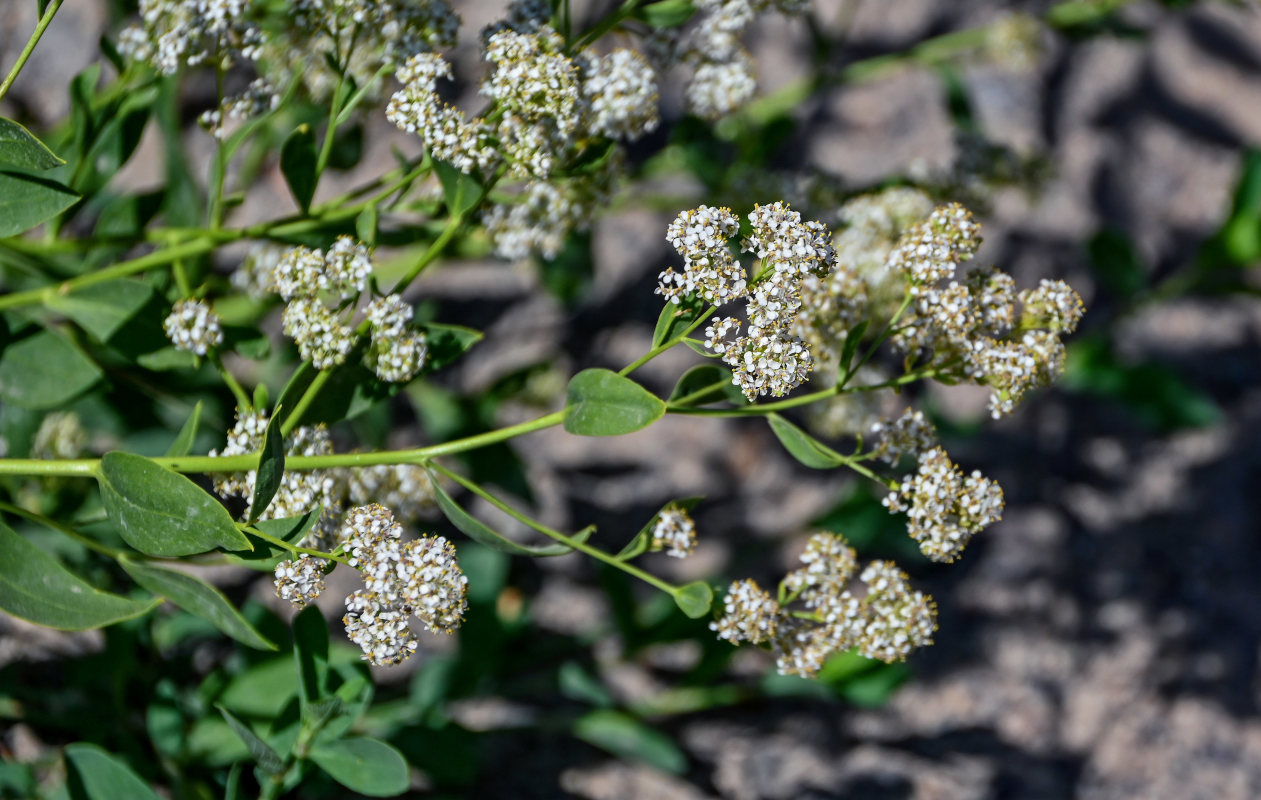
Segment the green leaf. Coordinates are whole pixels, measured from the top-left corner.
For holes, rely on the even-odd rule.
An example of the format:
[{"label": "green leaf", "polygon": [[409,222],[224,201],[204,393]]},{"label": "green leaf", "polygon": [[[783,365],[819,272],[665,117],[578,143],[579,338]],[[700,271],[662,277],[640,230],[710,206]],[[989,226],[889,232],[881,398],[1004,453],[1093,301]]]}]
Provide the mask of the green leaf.
[{"label": "green leaf", "polygon": [[839,362],[840,375],[847,380],[850,376],[852,363],[869,323],[867,318],[856,323],[847,333],[840,357]]},{"label": "green leaf", "polygon": [[[562,543],[542,546],[532,546],[519,544],[493,530],[461,508],[440,485],[437,476],[431,474],[431,480],[438,505],[451,524],[471,539],[490,548],[513,555],[533,557],[546,557],[562,555],[572,552],[572,548]],[[588,528],[573,535],[572,538],[584,543],[594,529]]]},{"label": "green leaf", "polygon": [[188,455],[191,451],[195,441],[203,408],[203,402],[199,400],[169,448],[165,454],[169,457],[180,457]]},{"label": "green leaf", "polygon": [[281,429],[281,418],[278,407],[272,415],[265,432],[257,473],[254,498],[249,513],[249,521],[252,522],[261,517],[275,495],[282,482],[285,460],[285,450],[284,439]]},{"label": "green leaf", "polygon": [[379,220],[378,207],[374,204],[366,207],[356,218],[355,226],[357,239],[370,246],[376,245]]},{"label": "green leaf", "polygon": [[91,359],[67,339],[51,331],[42,331],[34,335],[9,345],[0,354],[0,398],[21,407],[40,410],[63,405],[89,389],[101,378],[103,373]]},{"label": "green leaf", "polygon": [[328,625],[321,611],[314,606],[307,606],[293,620],[294,650],[295,660],[302,689],[300,696],[304,706],[319,700],[325,695],[328,668],[329,650],[329,638]]},{"label": "green leaf", "polygon": [[689,21],[697,10],[690,0],[661,0],[636,10],[633,16],[651,26],[657,28],[669,28],[678,27]]},{"label": "green leaf", "polygon": [[297,127],[283,143],[280,158],[281,170],[293,196],[304,214],[308,212],[318,179],[316,168],[318,159],[315,134],[309,125],[303,124]]},{"label": "green leaf", "polygon": [[420,374],[424,375],[439,370],[452,363],[484,338],[483,333],[465,326],[435,323],[425,323],[417,326],[426,333],[427,356]]},{"label": "green leaf", "polygon": [[0,165],[14,167],[26,170],[46,170],[55,168],[65,163],[23,126],[9,119],[0,118]]},{"label": "green leaf", "polygon": [[462,173],[447,162],[433,160],[433,166],[441,184],[449,213],[453,216],[462,216],[475,207],[480,200],[484,190],[481,184],[473,177]]},{"label": "green leaf", "polygon": [[176,369],[192,368],[197,365],[197,358],[193,353],[177,349],[172,346],[161,348],[152,352],[139,355],[136,359],[137,364],[151,371],[168,371]]},{"label": "green leaf", "polygon": [[67,746],[64,751],[70,776],[71,796],[77,800],[159,800],[158,795],[124,763],[95,745],[79,743]]},{"label": "green leaf", "polygon": [[354,737],[320,745],[310,751],[309,758],[338,783],[351,790],[367,796],[378,797],[396,796],[408,790],[410,782],[407,762],[399,751],[385,742],[369,737]]},{"label": "green leaf", "polygon": [[[264,533],[289,543],[297,543],[318,523],[322,513],[322,506],[317,505],[301,516],[259,521],[254,523],[253,527]],[[280,555],[288,555],[289,551],[277,547],[264,539],[252,537],[247,531],[246,535],[254,545],[254,551],[233,551],[233,555],[246,560],[268,560]]]},{"label": "green leaf", "polygon": [[693,298],[687,298],[677,305],[667,300],[660,314],[654,330],[652,344],[655,348],[680,335],[697,320],[706,308],[701,302]]},{"label": "green leaf", "polygon": [[125,571],[139,584],[155,594],[163,597],[188,612],[210,623],[220,631],[245,645],[263,650],[277,650],[276,645],[265,638],[253,627],[218,589],[192,575],[151,564],[142,563],[123,557],[119,562]]},{"label": "green leaf", "polygon": [[270,774],[279,774],[285,770],[284,762],[277,752],[243,722],[222,705],[215,705],[227,723],[237,735],[246,745],[251,755],[260,768]]},{"label": "green leaf", "polygon": [[667,409],[665,403],[630,379],[606,369],[591,368],[581,371],[569,381],[564,424],[565,430],[576,435],[599,436],[622,435],[643,429],[662,417]]},{"label": "green leaf", "polygon": [[127,543],[146,554],[161,556],[181,556],[205,552],[220,547],[229,550],[252,549],[252,545],[238,529],[227,511],[221,504],[186,477],[140,456],[119,452],[110,452],[101,459],[98,480],[107,514]]},{"label": "green leaf", "polygon": [[619,711],[602,709],[589,712],[574,722],[573,732],[576,737],[621,758],[646,763],[671,774],[681,774],[687,769],[687,759],[668,736]]},{"label": "green leaf", "polygon": [[[677,382],[669,397],[669,403],[673,405],[698,406],[722,400],[727,400],[738,405],[747,405],[748,401],[740,390],[732,381],[732,374],[728,368],[715,364],[701,364],[693,367],[684,373]],[[680,403],[681,399],[689,398],[686,403]]]},{"label": "green leaf", "polygon": [[771,412],[767,417],[770,427],[788,452],[802,464],[815,469],[832,469],[844,463],[844,458],[813,438],[808,434],[779,415]]},{"label": "green leaf", "polygon": [[122,279],[88,286],[68,294],[54,294],[46,300],[46,306],[68,317],[101,342],[106,342],[147,304],[154,294],[149,284],[133,279]]},{"label": "green leaf", "polygon": [[13,236],[29,230],[59,214],[79,200],[79,195],[60,183],[23,174],[0,171],[0,238]]},{"label": "green leaf", "polygon": [[662,512],[668,509],[675,508],[689,511],[704,498],[698,496],[694,496],[672,501],[666,504],[655,514],[645,524],[625,547],[615,557],[620,560],[627,560],[636,557],[646,551],[651,542],[651,532]]},{"label": "green leaf", "polygon": [[41,625],[62,630],[83,630],[102,627],[139,616],[154,608],[160,602],[156,599],[140,601],[97,590],[67,570],[50,556],[0,522],[0,551],[5,555],[0,561],[0,609],[13,616]]},{"label": "green leaf", "polygon": [[616,705],[616,700],[600,680],[591,674],[575,661],[567,661],[561,665],[557,675],[560,693],[569,698],[597,707],[608,708]]},{"label": "green leaf", "polygon": [[710,613],[713,602],[713,594],[712,589],[705,581],[697,581],[681,586],[674,596],[675,602],[685,615],[692,619],[702,618]]}]

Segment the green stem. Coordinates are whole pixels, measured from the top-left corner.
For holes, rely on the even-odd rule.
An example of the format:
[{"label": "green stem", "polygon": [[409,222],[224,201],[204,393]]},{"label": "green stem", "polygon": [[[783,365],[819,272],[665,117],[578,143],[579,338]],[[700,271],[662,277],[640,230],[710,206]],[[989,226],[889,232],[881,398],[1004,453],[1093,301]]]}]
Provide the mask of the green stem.
[{"label": "green stem", "polygon": [[[224,212],[222,199],[226,177],[226,160],[223,140],[217,134],[214,138],[216,146],[209,209],[209,223],[210,230],[215,231],[221,228]],[[220,116],[219,123],[220,129],[226,122],[222,116],[224,112],[224,88],[225,72],[221,59],[216,66],[217,105],[215,110]]]},{"label": "green stem", "polygon": [[220,354],[216,351],[209,356],[211,361],[235,397],[240,410],[247,411],[252,408],[252,402],[249,395],[233,375],[224,365]]},{"label": "green stem", "polygon": [[706,321],[717,309],[717,305],[711,305],[692,322],[687,328],[670,339],[651,349],[646,353],[619,371],[619,375],[626,376],[685,339],[698,327]]},{"label": "green stem", "polygon": [[754,416],[807,405],[816,401],[837,395],[840,391],[839,387],[831,387],[822,390],[775,402],[755,404],[743,407],[724,409],[711,409],[683,407],[672,403],[667,405],[668,413],[702,416],[721,417],[733,417]]},{"label": "green stem", "polygon": [[908,291],[899,307],[875,341],[857,364],[848,368],[844,377],[839,381],[837,386],[838,390],[843,390],[848,381],[871,359],[877,350],[892,334],[897,321],[910,305],[914,296]]},{"label": "green stem", "polygon": [[672,596],[678,592],[679,588],[654,576],[639,568],[618,560],[615,556],[546,526],[503,502],[479,485],[435,463],[431,465],[434,469],[490,503],[505,513],[532,528],[572,548],[608,564],[627,573]]},{"label": "green stem", "polygon": [[287,436],[296,428],[302,417],[316,398],[321,389],[331,376],[332,369],[319,371],[302,395],[292,411],[288,413],[281,427],[282,436]]},{"label": "green stem", "polygon": [[569,52],[574,53],[579,52],[586,45],[597,40],[613,29],[634,12],[639,5],[640,0],[625,0],[619,8],[602,19],[597,24],[582,35],[567,48]]},{"label": "green stem", "polygon": [[71,538],[92,550],[117,560],[125,556],[134,555],[106,545],[82,534],[73,528],[42,515],[5,502],[0,502],[0,511],[22,517],[57,531]]},{"label": "green stem", "polygon": [[349,566],[349,562],[344,558],[335,554],[291,544],[277,537],[265,533],[254,526],[245,526],[245,531],[275,546],[297,555],[307,555],[333,561]]},{"label": "green stem", "polygon": [[60,7],[64,0],[52,0],[46,8],[18,58],[5,79],[0,85],[0,100],[6,95],[24,66]]}]

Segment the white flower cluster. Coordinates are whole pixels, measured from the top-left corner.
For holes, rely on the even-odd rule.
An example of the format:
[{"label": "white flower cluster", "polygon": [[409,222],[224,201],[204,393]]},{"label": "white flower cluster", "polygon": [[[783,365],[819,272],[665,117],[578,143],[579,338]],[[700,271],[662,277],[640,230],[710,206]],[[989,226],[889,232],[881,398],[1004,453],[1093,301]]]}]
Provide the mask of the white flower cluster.
[{"label": "white flower cluster", "polygon": [[296,559],[283,561],[277,564],[274,571],[274,583],[276,597],[289,602],[296,608],[302,608],[311,603],[322,593],[325,587],[324,576],[324,561],[308,555],[303,555]]},{"label": "white flower cluster", "polygon": [[205,301],[194,299],[185,299],[177,302],[172,311],[164,320],[165,333],[176,349],[203,356],[223,343],[223,334],[220,319]]},{"label": "white flower cluster", "polygon": [[362,649],[364,659],[377,666],[401,663],[416,650],[418,643],[408,619],[415,615],[430,632],[450,633],[460,625],[467,610],[467,580],[458,564],[454,546],[443,537],[426,537],[402,542],[402,529],[389,510],[379,505],[352,508],[347,514],[343,536],[349,563],[361,572],[365,587],[346,597],[347,612],[343,619],[348,637]]},{"label": "white flower cluster", "polygon": [[349,470],[349,501],[355,505],[364,505],[375,502],[390,508],[402,520],[413,523],[432,514],[437,508],[435,490],[429,472],[422,466],[411,464],[379,465]]},{"label": "white flower cluster", "polygon": [[120,31],[118,47],[121,53],[134,59],[147,62],[165,74],[173,74],[183,66],[209,65],[227,67],[239,60],[251,61],[259,55],[264,35],[252,17],[255,12],[253,0],[140,0],[141,23]]},{"label": "white flower cluster", "polygon": [[892,512],[905,512],[908,519],[908,532],[919,544],[921,551],[931,560],[948,563],[956,560],[973,535],[1001,518],[1004,505],[1003,491],[998,484],[975,471],[965,476],[961,469],[953,463],[942,448],[936,447],[921,455],[917,472],[904,478],[899,487],[884,498],[883,503]]},{"label": "white flower cluster", "polygon": [[389,295],[373,300],[366,309],[366,316],[371,327],[372,352],[369,360],[377,376],[383,381],[399,383],[411,380],[422,368],[427,354],[427,340],[424,332],[410,329],[409,325],[414,313],[413,308],[398,295]]},{"label": "white flower cluster", "polygon": [[613,139],[634,140],[656,129],[660,122],[658,89],[655,70],[645,57],[634,51],[626,49],[617,49],[604,56],[586,56],[583,61],[581,92],[585,103],[586,126],[592,133]]},{"label": "white flower cluster", "polygon": [[683,558],[690,554],[695,547],[697,542],[695,523],[685,509],[674,507],[670,507],[661,511],[652,529],[650,549],[655,552],[665,550],[667,555],[677,558]]},{"label": "white flower cluster", "polygon": [[43,418],[33,437],[30,449],[30,457],[41,460],[62,459],[75,459],[82,455],[86,447],[87,437],[78,414],[71,412],[51,412]]},{"label": "white flower cluster", "polygon": [[231,285],[256,300],[262,299],[275,289],[275,270],[288,251],[284,246],[264,242],[252,245],[239,266],[230,276]]},{"label": "white flower cluster", "polygon": [[[951,205],[938,208],[928,219],[909,228],[889,257],[889,265],[905,275],[914,303],[893,343],[913,358],[930,352],[932,363],[944,372],[991,387],[990,410],[995,418],[1011,411],[1029,391],[1051,384],[1063,371],[1065,352],[1060,336],[1074,331],[1084,312],[1080,297],[1065,282],[1044,280],[1037,289],[1017,293],[1012,277],[994,267],[973,270],[960,281],[953,280],[958,264],[971,258],[980,243],[979,227],[963,207]],[[1018,297],[1024,309],[1019,318],[1014,307]]]},{"label": "white flower cluster", "polygon": [[310,360],[317,369],[326,369],[344,363],[354,345],[355,333],[343,318],[343,312],[327,306],[320,295],[331,295],[336,301],[344,301],[354,297],[365,289],[373,268],[369,249],[348,236],[340,236],[327,251],[298,246],[286,251],[271,270],[272,288],[288,302],[284,314],[284,332],[294,339],[304,360]]},{"label": "white flower cluster", "polygon": [[892,466],[896,466],[905,455],[915,458],[937,445],[938,440],[936,428],[921,411],[908,408],[898,419],[891,422],[881,420],[872,426],[872,433],[878,437],[874,451],[877,456]]},{"label": "white flower cluster", "polygon": [[[848,589],[858,567],[855,551],[837,534],[821,533],[813,535],[800,559],[804,566],[789,573],[781,584],[782,605],[750,580],[737,581],[728,588],[722,617],[710,626],[723,639],[733,642],[769,643],[781,674],[814,677],[831,654],[854,648],[865,657],[888,662],[903,661],[914,649],[931,644],[936,625],[936,608],[931,597],[911,588],[906,575],[889,561],[870,561],[859,577],[866,590],[859,596]],[[800,599],[807,610],[794,612],[789,605]]]},{"label": "white flower cluster", "polygon": [[[346,494],[346,481],[338,470],[284,470],[280,486],[270,504],[260,517],[264,520],[301,516],[318,505],[323,509],[319,520],[300,542],[302,546],[328,551],[333,546]],[[261,448],[265,432],[270,419],[266,413],[258,411],[244,412],[238,411],[235,425],[228,433],[226,446],[221,450],[209,452],[211,456],[230,456],[257,453]],[[321,425],[297,427],[285,440],[286,454],[290,456],[312,456],[333,454],[333,447],[327,429]],[[215,481],[215,489],[221,496],[243,498],[248,509],[253,502],[257,471],[252,470],[219,475]]]},{"label": "white flower cluster", "polygon": [[226,132],[224,123],[227,118],[244,120],[260,116],[278,107],[280,97],[275,88],[267,78],[257,78],[251,82],[241,94],[224,98],[218,108],[204,112],[199,118],[199,123],[217,139],[222,139]]},{"label": "white flower cluster", "polygon": [[395,74],[404,87],[391,97],[387,107],[387,118],[402,130],[421,135],[434,158],[448,162],[464,173],[471,173],[476,168],[487,172],[498,162],[498,154],[487,141],[490,131],[486,123],[480,120],[468,121],[458,109],[440,100],[436,92],[438,78],[452,78],[451,65],[436,53],[421,53],[411,57]]},{"label": "white flower cluster", "polygon": [[741,334],[742,323],[734,317],[715,317],[706,329],[706,346],[718,353],[733,370],[733,381],[750,400],[767,393],[780,397],[806,380],[813,366],[808,345],[792,332],[801,303],[800,283],[808,275],[827,275],[836,263],[829,230],[821,222],[802,222],[801,215],[783,203],[755,206],[748,216],[752,232],[742,243],[743,252],[751,252],[760,260],[760,268],[753,282],[745,282],[742,268],[732,255],[726,240],[739,228],[729,210],[704,206],[681,213],[668,230],[667,238],[686,260],[682,275],[669,268],[661,273],[657,292],[676,304],[682,294],[695,293],[717,306],[738,298],[746,299],[747,326]]},{"label": "white flower cluster", "polygon": [[545,26],[534,33],[526,34],[505,30],[493,34],[487,42],[484,55],[495,67],[480,88],[481,93],[497,103],[498,107],[510,115],[517,115],[531,123],[554,125],[563,136],[574,131],[579,122],[581,81],[576,65],[564,54],[564,38]]}]

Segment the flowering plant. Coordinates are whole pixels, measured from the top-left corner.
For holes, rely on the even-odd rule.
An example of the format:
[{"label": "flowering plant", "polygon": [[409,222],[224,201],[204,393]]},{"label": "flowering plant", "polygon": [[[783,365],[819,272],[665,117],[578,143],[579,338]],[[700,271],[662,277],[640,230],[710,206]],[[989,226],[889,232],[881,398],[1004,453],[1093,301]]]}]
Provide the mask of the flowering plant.
[{"label": "flowering plant", "polygon": [[[348,422],[370,416],[390,429],[396,411],[484,337],[418,306],[417,276],[478,246],[502,259],[556,264],[634,177],[663,122],[661,89],[677,79],[693,126],[756,118],[755,64],[741,38],[760,15],[803,15],[801,0],[630,0],[580,26],[565,1],[517,0],[478,36],[477,109],[450,102],[459,20],[448,0],[141,0],[139,11],[101,43],[113,77],[95,67],[74,80],[71,124],[45,142],[13,120],[0,119],[0,392],[6,457],[0,460],[0,512],[23,532],[1,523],[0,610],[62,631],[160,623],[156,607],[167,601],[245,647],[273,651],[292,637],[297,664],[284,710],[254,718],[219,695],[218,712],[243,749],[207,781],[233,798],[253,779],[262,797],[278,797],[306,781],[334,781],[365,795],[399,794],[409,786],[408,765],[397,748],[372,734],[372,682],[363,663],[330,660],[329,630],[314,603],[338,585],[339,626],[363,662],[382,668],[407,662],[427,636],[449,634],[482,612],[464,554],[496,551],[527,559],[578,553],[665,594],[687,618],[704,620],[719,639],[769,649],[781,674],[812,677],[842,653],[895,663],[933,640],[937,607],[892,560],[859,561],[855,548],[835,532],[810,535],[800,563],[770,592],[754,581],[671,583],[635,562],[648,551],[686,559],[704,537],[692,518],[695,497],[667,503],[619,548],[597,547],[594,526],[563,533],[523,510],[462,459],[551,426],[582,437],[630,435],[667,416],[762,418],[787,451],[809,469],[848,469],[888,491],[883,501],[929,560],[951,562],[1003,512],[1003,492],[993,480],[954,464],[922,410],[881,415],[878,405],[925,381],[986,386],[993,417],[1005,415],[1064,370],[1064,341],[1082,318],[1081,299],[1061,280],[1020,289],[1006,272],[973,264],[982,241],[979,222],[936,185],[849,192],[794,205],[772,194],[735,208],[687,202],[664,232],[677,255],[658,275],[661,311],[644,353],[619,369],[586,368],[571,376],[558,408],[522,422],[434,436],[428,444],[394,449]],[[207,575],[218,567],[266,569],[277,597],[299,610],[288,634],[251,619]],[[334,170],[355,162],[365,120],[385,120],[409,135],[394,168],[340,194],[319,191]],[[158,193],[134,193],[114,181],[150,124],[166,138],[166,183]],[[66,748],[68,770],[90,793],[120,786],[151,797],[124,764],[82,743]],[[213,153],[204,182],[195,178],[177,117],[181,86],[205,78],[215,97],[189,137]],[[246,218],[251,190],[265,164],[277,164],[295,210],[254,222]],[[664,398],[634,378],[640,368],[669,351],[691,349],[697,362]],[[538,533],[535,541],[504,535],[469,508],[469,497]],[[0,92],[5,95],[62,2],[50,0]],[[35,544],[44,528],[84,551],[70,561]],[[968,54],[993,37],[984,31],[948,44]]]}]

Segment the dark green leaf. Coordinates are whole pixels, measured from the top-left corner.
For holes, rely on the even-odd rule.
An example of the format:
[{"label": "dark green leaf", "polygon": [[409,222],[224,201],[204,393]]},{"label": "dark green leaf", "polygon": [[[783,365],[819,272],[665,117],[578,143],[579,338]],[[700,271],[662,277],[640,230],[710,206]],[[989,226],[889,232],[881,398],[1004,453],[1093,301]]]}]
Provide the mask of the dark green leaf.
[{"label": "dark green leaf", "polygon": [[191,451],[195,441],[204,404],[199,400],[190,415],[166,453],[167,457],[180,457],[188,455]]},{"label": "dark green leaf", "polygon": [[328,168],[342,171],[352,169],[361,161],[364,150],[364,130],[362,124],[355,124],[348,127],[342,126],[335,132],[327,163]]},{"label": "dark green leaf", "polygon": [[13,616],[41,625],[62,630],[83,630],[106,626],[144,614],[158,604],[157,600],[140,601],[97,590],[68,571],[55,560],[5,525],[0,522],[0,551],[5,555],[0,561],[0,609]]},{"label": "dark green leaf", "polygon": [[590,712],[577,720],[574,724],[573,732],[576,737],[621,758],[643,762],[669,773],[680,774],[686,770],[687,759],[668,736],[619,711],[602,709]]},{"label": "dark green leaf", "polygon": [[680,335],[698,319],[706,307],[699,301],[688,297],[678,304],[671,302],[666,302],[660,314],[654,330],[652,345],[655,348]]},{"label": "dark green leaf", "polygon": [[417,326],[426,333],[427,352],[426,359],[420,374],[428,374],[439,370],[452,363],[485,337],[481,332],[464,326],[436,323],[425,323]]},{"label": "dark green leaf", "polygon": [[13,236],[29,230],[59,214],[79,200],[79,195],[63,185],[49,180],[21,174],[0,171],[0,238]]},{"label": "dark green leaf", "polygon": [[107,514],[127,543],[146,554],[162,556],[179,556],[200,553],[219,547],[230,550],[253,549],[221,504],[186,477],[140,456],[112,451],[102,458],[98,478]]},{"label": "dark green leaf", "polygon": [[25,408],[46,409],[63,405],[89,389],[102,377],[102,372],[92,360],[66,338],[51,331],[42,331],[29,337],[8,345],[0,355],[0,398]]},{"label": "dark green leaf", "polygon": [[24,127],[10,119],[0,118],[0,165],[15,167],[26,170],[45,170],[52,169],[65,163]]},{"label": "dark green leaf", "polygon": [[124,557],[119,563],[128,574],[142,586],[155,594],[163,597],[192,614],[209,622],[226,635],[248,646],[265,650],[277,650],[276,645],[265,638],[253,627],[218,589],[191,575],[151,564],[140,563]]},{"label": "dark green leaf", "polygon": [[274,497],[282,482],[285,460],[285,450],[284,437],[281,431],[281,418],[278,407],[270,420],[265,432],[257,473],[254,498],[249,513],[251,523],[261,517]]},{"label": "dark green leaf", "polygon": [[[530,546],[517,543],[490,528],[472,516],[457,504],[440,485],[437,476],[431,476],[435,495],[439,507],[452,525],[475,541],[493,549],[513,555],[536,557],[545,557],[561,555],[571,552],[573,548],[561,543],[543,546]],[[573,535],[573,539],[582,542],[588,538],[593,529],[588,528]]]},{"label": "dark green leaf", "polygon": [[197,363],[197,358],[193,353],[177,349],[173,347],[164,347],[149,353],[139,355],[136,359],[137,364],[151,371],[168,371],[177,369],[194,368]]},{"label": "dark green leaf", "polygon": [[661,0],[636,10],[634,16],[649,25],[656,28],[671,28],[680,26],[689,21],[697,10],[690,0]]},{"label": "dark green leaf", "polygon": [[697,581],[681,586],[674,596],[675,602],[685,615],[694,619],[704,617],[710,613],[713,601],[713,592],[709,584],[703,581]]},{"label": "dark green leaf", "polygon": [[123,279],[88,286],[68,294],[54,294],[47,299],[46,306],[68,317],[102,342],[106,342],[147,304],[153,295],[153,290],[146,283],[132,279]]},{"label": "dark green leaf", "polygon": [[630,379],[606,369],[591,368],[581,371],[569,381],[564,424],[565,430],[576,435],[599,436],[622,435],[643,429],[662,417],[667,409],[665,403]]},{"label": "dark green leaf", "polygon": [[91,744],[71,744],[64,749],[69,773],[70,795],[74,800],[159,800],[158,795],[122,761]]},{"label": "dark green leaf", "polygon": [[297,127],[283,143],[280,158],[280,167],[291,192],[303,213],[308,212],[318,179],[316,168],[318,159],[315,134],[309,125],[304,124]]},{"label": "dark green leaf", "polygon": [[851,328],[847,333],[839,361],[840,376],[847,380],[850,376],[853,360],[855,355],[869,324],[869,319],[863,319]]},{"label": "dark green leaf", "polygon": [[772,413],[766,417],[772,430],[788,452],[802,464],[815,469],[832,469],[844,463],[844,458],[813,438],[808,434],[779,415]]},{"label": "dark green leaf", "polygon": [[311,750],[309,758],[337,782],[354,792],[373,797],[395,796],[406,791],[410,782],[407,762],[399,751],[385,742],[367,737],[354,737],[320,745]]},{"label": "dark green leaf", "polygon": [[222,705],[215,705],[227,723],[237,735],[246,745],[251,755],[260,768],[270,774],[280,774],[284,769],[284,762],[277,752],[243,722]]},{"label": "dark green leaf", "polygon": [[722,400],[727,400],[738,405],[747,405],[747,399],[733,382],[730,370],[717,364],[703,364],[691,368],[681,376],[671,393],[669,400],[670,405],[698,406]]},{"label": "dark green leaf", "polygon": [[464,174],[448,163],[434,159],[433,166],[443,188],[444,196],[449,212],[452,216],[462,216],[475,207],[480,200],[483,192],[483,187],[474,177]]},{"label": "dark green leaf", "polygon": [[302,689],[300,696],[304,706],[319,700],[325,695],[329,653],[329,638],[328,625],[321,611],[314,606],[308,606],[294,618],[293,624],[295,660]]}]

